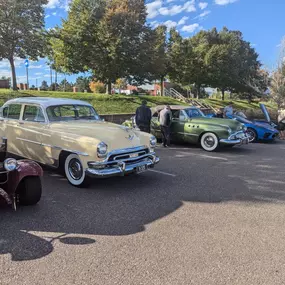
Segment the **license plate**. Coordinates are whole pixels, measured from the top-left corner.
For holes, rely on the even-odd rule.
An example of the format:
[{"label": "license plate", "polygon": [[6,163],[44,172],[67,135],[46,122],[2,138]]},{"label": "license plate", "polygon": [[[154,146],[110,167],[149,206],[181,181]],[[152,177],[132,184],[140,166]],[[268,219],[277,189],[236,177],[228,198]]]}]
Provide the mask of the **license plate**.
[{"label": "license plate", "polygon": [[142,173],[146,171],[147,171],[148,168],[147,165],[141,165],[143,166],[139,166],[136,168],[136,172],[138,173]]}]

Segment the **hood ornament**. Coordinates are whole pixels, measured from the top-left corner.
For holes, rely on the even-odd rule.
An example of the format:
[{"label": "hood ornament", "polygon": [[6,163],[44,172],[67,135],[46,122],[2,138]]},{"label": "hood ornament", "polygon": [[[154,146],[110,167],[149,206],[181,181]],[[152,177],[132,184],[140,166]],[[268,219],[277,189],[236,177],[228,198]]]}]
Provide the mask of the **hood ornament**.
[{"label": "hood ornament", "polygon": [[131,141],[134,139],[134,135],[133,134],[129,134],[129,136],[125,138]]}]

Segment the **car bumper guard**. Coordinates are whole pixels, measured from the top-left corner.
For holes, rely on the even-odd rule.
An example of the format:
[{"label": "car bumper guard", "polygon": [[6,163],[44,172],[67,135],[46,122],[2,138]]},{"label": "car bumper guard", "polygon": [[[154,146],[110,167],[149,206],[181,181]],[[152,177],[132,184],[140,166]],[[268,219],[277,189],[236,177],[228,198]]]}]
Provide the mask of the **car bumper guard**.
[{"label": "car bumper guard", "polygon": [[150,168],[152,168],[157,164],[158,164],[160,160],[159,157],[155,156],[156,155],[151,155],[145,159],[138,162],[130,163],[125,162],[121,161],[118,162],[114,165],[107,167],[107,163],[105,168],[99,169],[93,168],[89,168],[86,170],[86,174],[91,177],[100,178],[105,178],[117,176],[125,176],[125,175],[138,172],[138,168],[145,167],[146,170]]}]

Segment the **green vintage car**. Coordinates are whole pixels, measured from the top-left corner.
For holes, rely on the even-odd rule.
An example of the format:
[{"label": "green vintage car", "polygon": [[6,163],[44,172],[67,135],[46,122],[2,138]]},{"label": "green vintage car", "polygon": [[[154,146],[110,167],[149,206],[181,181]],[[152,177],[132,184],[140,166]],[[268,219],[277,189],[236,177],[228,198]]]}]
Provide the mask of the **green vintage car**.
[{"label": "green vintage car", "polygon": [[[211,152],[216,150],[221,146],[233,146],[237,145],[248,144],[249,140],[246,133],[246,127],[242,124],[235,120],[228,119],[212,118],[207,118],[200,109],[196,107],[192,107],[172,105],[171,107],[172,115],[172,120],[170,128],[171,134],[171,142],[181,142],[201,145],[200,146],[206,151]],[[158,139],[162,139],[162,135],[158,118],[160,112],[165,106],[158,106],[153,108],[152,109],[152,114],[151,131]],[[124,123],[125,126],[136,127],[134,120],[134,117],[132,119]]]}]

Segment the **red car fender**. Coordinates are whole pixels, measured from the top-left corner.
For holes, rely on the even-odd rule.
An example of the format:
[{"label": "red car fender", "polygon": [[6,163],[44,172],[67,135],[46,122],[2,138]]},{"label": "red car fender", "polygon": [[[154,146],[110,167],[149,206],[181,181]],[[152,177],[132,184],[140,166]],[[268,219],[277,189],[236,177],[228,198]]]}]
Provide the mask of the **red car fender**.
[{"label": "red car fender", "polygon": [[42,177],[43,175],[43,171],[40,165],[37,163],[33,161],[29,160],[19,160],[17,161],[18,165],[16,170],[9,173],[8,188],[9,194],[12,195],[16,192],[17,188],[20,183],[25,177],[32,176]]}]

